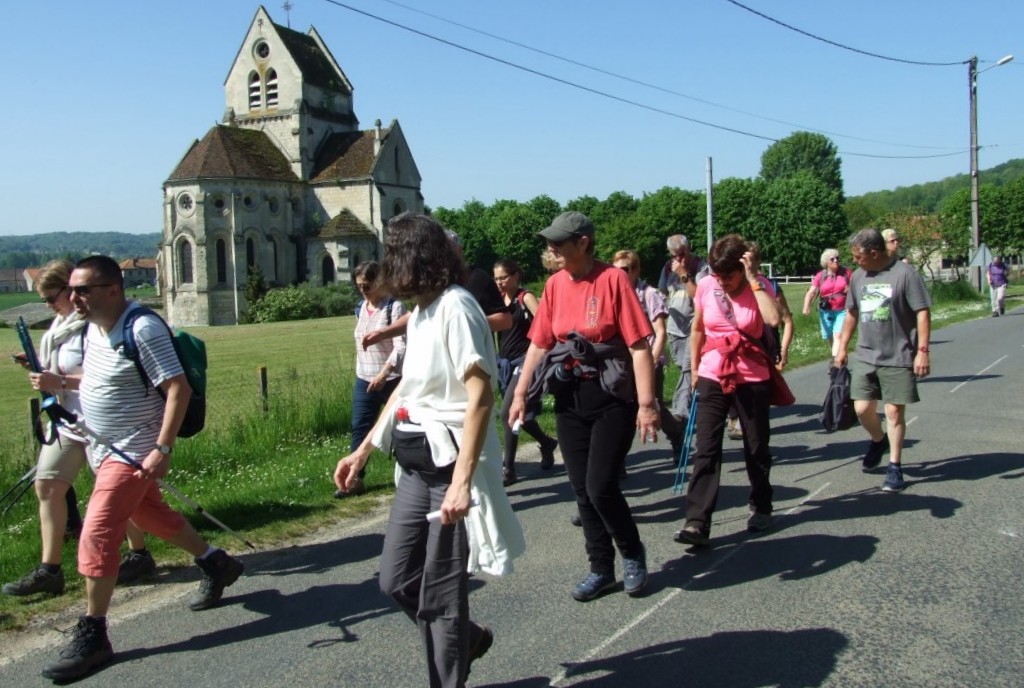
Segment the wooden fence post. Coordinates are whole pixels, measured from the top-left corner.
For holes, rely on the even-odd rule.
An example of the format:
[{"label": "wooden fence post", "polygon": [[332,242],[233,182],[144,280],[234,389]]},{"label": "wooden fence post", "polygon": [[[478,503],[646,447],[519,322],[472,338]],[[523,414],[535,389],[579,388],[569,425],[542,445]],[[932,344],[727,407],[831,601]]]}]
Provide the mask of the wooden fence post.
[{"label": "wooden fence post", "polygon": [[268,385],[267,366],[261,366],[257,368],[259,383],[260,395],[263,413],[266,414],[269,412]]}]

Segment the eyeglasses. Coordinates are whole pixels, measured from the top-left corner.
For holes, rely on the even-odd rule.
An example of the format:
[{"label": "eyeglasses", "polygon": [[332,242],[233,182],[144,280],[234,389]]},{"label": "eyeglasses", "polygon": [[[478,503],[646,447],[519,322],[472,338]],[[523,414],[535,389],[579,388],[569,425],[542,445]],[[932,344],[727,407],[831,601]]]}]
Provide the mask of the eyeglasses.
[{"label": "eyeglasses", "polygon": [[113,283],[103,283],[99,284],[71,286],[67,287],[77,296],[88,296],[93,288],[113,286]]},{"label": "eyeglasses", "polygon": [[41,301],[49,305],[53,305],[59,298],[60,296],[68,287],[64,285],[57,293],[53,295],[45,295],[41,297]]},{"label": "eyeglasses", "polygon": [[546,240],[549,247],[561,248],[565,243],[570,242],[574,242],[580,235],[573,235],[565,239],[557,241],[551,240]]},{"label": "eyeglasses", "polygon": [[889,243],[898,243],[900,239],[896,238],[892,238],[886,241]]},{"label": "eyeglasses", "polygon": [[830,262],[838,262],[840,258],[836,257],[832,257],[827,260]]}]

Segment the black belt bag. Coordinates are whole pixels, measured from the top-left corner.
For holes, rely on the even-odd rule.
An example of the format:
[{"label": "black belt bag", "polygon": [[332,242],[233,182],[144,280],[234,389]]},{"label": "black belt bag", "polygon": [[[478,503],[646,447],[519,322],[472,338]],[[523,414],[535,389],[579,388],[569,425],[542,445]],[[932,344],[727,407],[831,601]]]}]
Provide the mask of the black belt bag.
[{"label": "black belt bag", "polygon": [[[454,463],[441,468],[437,467],[433,459],[431,449],[424,432],[404,430],[395,427],[392,432],[392,451],[398,464],[405,470],[412,471],[428,475],[437,475],[452,471]],[[448,429],[449,434],[458,450],[458,445],[452,432]]]}]

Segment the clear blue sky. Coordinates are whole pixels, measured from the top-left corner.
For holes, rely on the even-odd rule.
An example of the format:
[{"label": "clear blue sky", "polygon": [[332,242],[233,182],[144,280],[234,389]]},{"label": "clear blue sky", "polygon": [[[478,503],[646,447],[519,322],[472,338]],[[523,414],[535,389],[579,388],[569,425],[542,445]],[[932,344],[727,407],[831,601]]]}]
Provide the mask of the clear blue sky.
[{"label": "clear blue sky", "polygon": [[[686,99],[560,61],[380,0],[341,0],[346,4],[511,62],[657,109],[778,139],[800,128],[827,132],[840,149],[847,195],[929,181],[968,171],[968,68],[911,66],[860,55],[799,35],[722,0],[595,1],[591,0],[401,0],[402,4],[560,56],[690,96]],[[101,2],[11,2],[4,7],[2,141],[0,234],[30,234],[58,230],[154,232],[162,229],[161,185],[191,144],[223,117],[223,81],[259,4],[244,0],[107,1]],[[526,200],[544,193],[563,203],[586,193],[601,198],[618,189],[638,197],[663,186],[703,189],[706,157],[714,158],[715,178],[756,176],[767,141],[722,131],[589,93],[478,57],[320,0],[293,0],[292,28],[316,27],[355,87],[355,110],[363,128],[398,117],[417,161],[428,206],[458,207],[473,198],[488,204],[499,198]],[[977,55],[985,68],[1006,54],[1018,53],[1018,60],[979,76],[980,167],[984,169],[1024,154],[1024,44],[1024,3],[1017,0],[742,0],[744,4],[798,28],[862,50],[918,61],[955,62]],[[952,157],[918,160],[884,160],[843,154],[917,155],[957,151]],[[276,23],[287,23],[282,0],[265,5]],[[771,122],[737,110],[800,126]]]}]

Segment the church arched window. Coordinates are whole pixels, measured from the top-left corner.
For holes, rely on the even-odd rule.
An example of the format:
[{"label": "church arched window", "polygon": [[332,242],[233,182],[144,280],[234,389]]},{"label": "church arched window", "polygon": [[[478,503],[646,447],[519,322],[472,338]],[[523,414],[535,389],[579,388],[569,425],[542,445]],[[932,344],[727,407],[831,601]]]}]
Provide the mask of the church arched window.
[{"label": "church arched window", "polygon": [[191,284],[193,281],[193,253],[191,243],[187,240],[182,240],[179,245],[179,284]]},{"label": "church arched window", "polygon": [[219,238],[216,242],[216,283],[222,284],[226,283],[227,261],[225,240]]},{"label": "church arched window", "polygon": [[272,267],[273,271],[271,277],[272,280],[280,283],[279,268],[278,244],[276,239],[270,239],[270,247],[272,255]]},{"label": "church arched window", "polygon": [[256,250],[254,241],[251,237],[246,239],[246,262],[247,268],[251,270],[256,264]]},{"label": "church arched window", "polygon": [[278,104],[278,78],[275,69],[269,69],[266,74],[266,87],[267,107],[276,107]]},{"label": "church arched window", "polygon": [[322,263],[322,284],[325,285],[335,283],[335,267],[333,259],[328,255],[323,258]]},{"label": "church arched window", "polygon": [[262,104],[262,89],[260,76],[258,72],[254,71],[250,73],[248,82],[249,104],[249,110],[260,109]]}]

